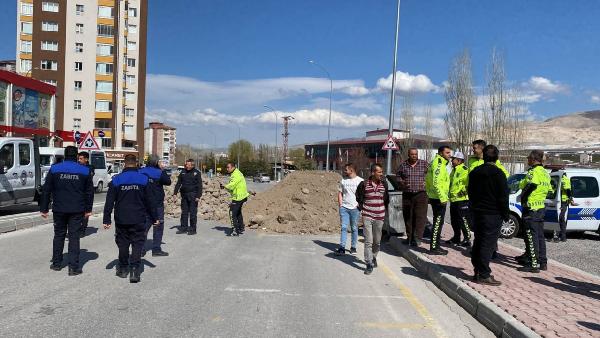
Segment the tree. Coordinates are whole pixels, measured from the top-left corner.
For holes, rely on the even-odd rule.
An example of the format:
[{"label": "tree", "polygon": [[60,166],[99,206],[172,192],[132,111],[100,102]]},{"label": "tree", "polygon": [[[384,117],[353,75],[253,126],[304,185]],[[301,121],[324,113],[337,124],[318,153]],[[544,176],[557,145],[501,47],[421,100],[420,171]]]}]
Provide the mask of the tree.
[{"label": "tree", "polygon": [[296,148],[298,149],[293,149],[289,150],[289,157],[295,167],[300,170],[309,170],[314,169],[314,163],[309,159],[307,159],[304,153],[304,148]]},{"label": "tree", "polygon": [[426,104],[424,112],[424,128],[423,128],[426,140],[425,143],[425,148],[427,151],[425,156],[425,160],[429,163],[432,159],[432,154],[431,150],[433,147],[432,123],[432,113],[431,104]]},{"label": "tree", "polygon": [[473,87],[470,52],[466,48],[462,53],[455,57],[450,67],[448,81],[445,90],[445,97],[448,110],[445,116],[445,124],[449,138],[454,142],[457,149],[466,154],[476,133],[476,98]]},{"label": "tree", "polygon": [[413,107],[413,93],[407,93],[403,98],[401,109],[401,128],[408,132],[408,137],[403,140],[399,142],[399,146],[400,160],[406,154],[408,149],[414,145],[414,139],[415,123],[415,119]]},{"label": "tree", "polygon": [[239,140],[229,145],[228,150],[228,157],[230,161],[237,162],[238,158],[239,153],[239,159],[240,163],[248,162],[254,160],[254,150],[253,146],[249,141],[245,140]]}]

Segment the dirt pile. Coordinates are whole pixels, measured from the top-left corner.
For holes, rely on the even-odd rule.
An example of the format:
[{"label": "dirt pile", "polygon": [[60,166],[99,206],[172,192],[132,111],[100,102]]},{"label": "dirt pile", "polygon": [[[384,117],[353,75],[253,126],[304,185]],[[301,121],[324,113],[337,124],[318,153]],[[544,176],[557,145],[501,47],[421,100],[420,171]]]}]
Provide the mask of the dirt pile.
[{"label": "dirt pile", "polygon": [[307,234],[330,233],[339,232],[339,215],[337,199],[337,192],[341,176],[336,173],[329,173],[314,171],[297,171],[292,173],[270,190],[263,192],[251,197],[243,210],[245,223],[250,227],[270,232],[298,234]]},{"label": "dirt pile", "polygon": [[[223,177],[209,179],[203,177],[203,194],[198,206],[198,218],[205,220],[223,221],[229,223],[229,216],[228,214],[230,198],[230,194],[224,189],[220,189],[220,184],[226,184],[227,179]],[[165,199],[165,216],[176,218],[180,218],[181,212],[180,206],[181,200],[180,194],[173,196],[173,194],[177,178],[174,174],[172,178],[173,184],[165,189],[166,198]]]}]

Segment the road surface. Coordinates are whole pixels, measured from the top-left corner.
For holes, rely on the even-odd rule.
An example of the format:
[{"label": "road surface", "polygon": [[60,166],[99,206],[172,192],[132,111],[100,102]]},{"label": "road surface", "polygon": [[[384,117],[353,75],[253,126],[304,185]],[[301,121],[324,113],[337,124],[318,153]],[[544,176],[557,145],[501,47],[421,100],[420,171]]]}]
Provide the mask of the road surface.
[{"label": "road surface", "polygon": [[0,236],[0,331],[3,337],[311,337],[487,337],[494,336],[455,303],[422,277],[406,261],[392,253],[381,253],[379,260],[380,264],[370,276],[363,275],[362,244],[357,256],[336,257],[331,254],[338,237],[269,235],[250,230],[240,238],[224,236],[225,225],[202,221],[197,236],[175,235],[177,220],[168,220],[163,249],[171,253],[169,257],[145,257],[141,284],[133,284],[114,275],[117,253],[113,230],[100,229],[100,216],[94,216],[90,223],[93,233],[82,240],[83,275],[68,277],[66,268],[59,272],[50,270],[52,228],[49,224]]}]

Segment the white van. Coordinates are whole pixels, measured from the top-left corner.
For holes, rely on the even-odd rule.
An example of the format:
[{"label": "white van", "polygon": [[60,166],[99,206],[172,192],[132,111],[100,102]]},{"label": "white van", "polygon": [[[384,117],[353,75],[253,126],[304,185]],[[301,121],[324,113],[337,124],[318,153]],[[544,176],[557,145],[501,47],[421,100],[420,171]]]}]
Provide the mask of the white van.
[{"label": "white van", "polygon": [[[571,181],[573,200],[577,205],[569,207],[568,213],[567,232],[572,232],[595,231],[600,233],[600,170],[594,169],[567,168],[550,172],[551,181],[554,191],[548,194],[546,202],[545,231],[558,231],[561,202],[560,181],[564,172]],[[519,188],[519,181],[525,177],[525,172],[509,176],[508,183],[510,190],[510,221],[503,223],[501,231],[501,236],[505,238],[510,238],[518,234],[522,226],[522,207],[520,203],[521,191]]]},{"label": "white van", "polygon": [[[110,179],[107,168],[105,151],[101,150],[93,150],[91,151],[87,151],[90,155],[90,164],[94,167],[95,173],[93,180],[94,187],[97,193],[101,193],[110,181]],[[40,147],[40,161],[42,169],[42,183],[43,183],[51,165],[57,163],[64,161],[64,148]]]}]

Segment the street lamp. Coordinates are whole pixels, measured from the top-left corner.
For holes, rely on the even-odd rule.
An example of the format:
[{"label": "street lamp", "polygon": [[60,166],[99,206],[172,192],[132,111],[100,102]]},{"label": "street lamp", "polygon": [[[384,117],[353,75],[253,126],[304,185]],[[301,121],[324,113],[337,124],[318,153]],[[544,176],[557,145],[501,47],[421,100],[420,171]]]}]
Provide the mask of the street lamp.
[{"label": "street lamp", "polygon": [[272,111],[274,113],[275,117],[275,143],[274,162],[274,180],[277,181],[277,171],[276,167],[277,155],[277,151],[278,133],[277,128],[278,122],[278,118],[276,110],[272,107],[267,105],[263,105],[263,107],[268,109]]},{"label": "street lamp", "polygon": [[[393,134],[394,108],[395,110],[395,88],[396,76],[397,60],[398,38],[400,18],[400,0],[397,0],[397,15],[395,37],[395,42],[393,64],[392,78],[391,95],[391,99],[390,106],[388,136],[392,136]],[[392,150],[388,148],[387,152],[386,165],[386,174],[391,175],[392,173]]]},{"label": "street lamp", "polygon": [[329,165],[330,143],[330,133],[331,125],[332,103],[332,99],[333,85],[331,77],[329,72],[321,65],[312,60],[308,62],[318,67],[325,72],[330,81],[330,85],[329,108],[328,126],[327,133],[327,140],[326,163],[326,171],[330,170],[329,169]]}]

